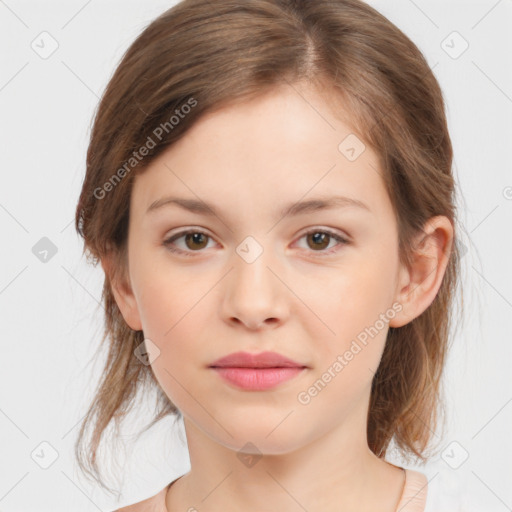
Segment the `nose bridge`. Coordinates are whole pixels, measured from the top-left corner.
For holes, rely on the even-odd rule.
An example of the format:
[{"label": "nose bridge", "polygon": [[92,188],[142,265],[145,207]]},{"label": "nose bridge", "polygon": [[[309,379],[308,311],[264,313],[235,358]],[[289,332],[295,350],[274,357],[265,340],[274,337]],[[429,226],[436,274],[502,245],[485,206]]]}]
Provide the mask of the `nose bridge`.
[{"label": "nose bridge", "polygon": [[230,318],[235,317],[246,324],[258,325],[268,318],[280,317],[282,313],[280,305],[282,306],[281,295],[283,285],[273,273],[278,273],[278,259],[274,253],[268,241],[270,237],[259,240],[252,236],[247,236],[236,248],[232,258],[233,270],[227,282],[227,288],[225,298],[226,315]]},{"label": "nose bridge", "polygon": [[268,287],[271,281],[275,278],[269,268],[275,266],[276,259],[272,253],[268,236],[264,240],[261,236],[257,239],[253,236],[247,236],[236,248],[234,258],[235,273],[234,280],[239,282],[242,289],[246,286],[258,289],[261,292],[265,292],[264,287]]}]

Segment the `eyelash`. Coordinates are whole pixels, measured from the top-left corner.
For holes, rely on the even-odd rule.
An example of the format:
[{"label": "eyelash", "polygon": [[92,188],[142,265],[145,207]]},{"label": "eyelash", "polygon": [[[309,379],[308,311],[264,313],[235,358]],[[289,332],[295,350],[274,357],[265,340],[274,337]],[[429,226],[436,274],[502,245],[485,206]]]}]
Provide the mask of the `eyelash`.
[{"label": "eyelash", "polygon": [[[179,232],[175,234],[163,242],[163,244],[170,252],[180,254],[189,257],[193,257],[195,252],[202,252],[201,250],[195,251],[184,251],[171,246],[172,242],[188,234],[198,233],[204,235],[210,239],[213,237],[202,231],[193,229],[195,230],[187,230]],[[312,229],[303,234],[299,239],[299,240],[310,234],[319,233],[328,235],[340,243],[339,245],[347,245],[350,243],[347,239],[332,231],[323,229]],[[336,246],[328,250],[312,251],[310,252],[317,253],[321,257],[333,254],[338,250]]]}]

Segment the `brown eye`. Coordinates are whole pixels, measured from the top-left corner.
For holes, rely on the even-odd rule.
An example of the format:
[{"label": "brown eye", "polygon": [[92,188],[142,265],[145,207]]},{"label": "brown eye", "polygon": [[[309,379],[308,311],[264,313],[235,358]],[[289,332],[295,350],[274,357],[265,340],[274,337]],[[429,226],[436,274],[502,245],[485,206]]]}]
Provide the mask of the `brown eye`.
[{"label": "brown eye", "polygon": [[[193,252],[198,253],[207,247],[208,241],[212,240],[211,236],[203,232],[196,230],[189,230],[180,232],[165,240],[163,244],[169,251],[186,256],[194,256]],[[305,233],[300,239],[306,238],[308,248],[313,252],[318,253],[319,256],[329,255],[337,251],[339,245],[347,245],[351,242],[341,236],[331,231],[315,229]],[[174,241],[184,238],[185,247],[179,248]],[[339,242],[334,247],[328,248],[332,240]]]},{"label": "brown eye", "polygon": [[[189,231],[184,231],[176,234],[164,241],[164,244],[170,251],[188,256],[192,255],[193,252],[199,252],[207,246],[208,241],[211,237],[205,233],[195,230],[191,230]],[[175,241],[180,239],[183,238],[185,242],[185,248],[183,249],[175,246]]]},{"label": "brown eye", "polygon": [[187,248],[194,249],[201,249],[205,247],[208,237],[204,233],[198,232],[190,232],[185,235],[185,243],[187,246]]},{"label": "brown eye", "polygon": [[313,232],[306,235],[308,243],[310,243],[318,249],[325,249],[329,244],[329,239],[333,237],[329,234],[324,232]]},{"label": "brown eye", "polygon": [[[326,230],[314,229],[304,234],[301,238],[306,238],[307,247],[311,249],[314,252],[318,253],[318,256],[330,255],[331,254],[338,251],[338,245],[347,245],[351,242],[336,233]],[[332,247],[325,250],[329,245],[332,240],[339,242]]]}]

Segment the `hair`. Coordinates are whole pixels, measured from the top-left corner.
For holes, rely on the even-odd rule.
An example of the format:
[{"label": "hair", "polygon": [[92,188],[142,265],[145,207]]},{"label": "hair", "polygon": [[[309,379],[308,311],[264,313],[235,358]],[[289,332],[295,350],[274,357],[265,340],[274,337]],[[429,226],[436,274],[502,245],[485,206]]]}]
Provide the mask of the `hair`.
[{"label": "hair", "polygon": [[[106,318],[101,345],[107,345],[108,352],[101,378],[79,432],[74,451],[81,469],[104,487],[97,464],[97,452],[107,427],[114,421],[116,429],[131,409],[137,391],[146,385],[157,392],[158,410],[145,431],[166,416],[182,414],[160,388],[148,364],[142,364],[133,352],[144,340],[143,332],[132,330],[126,323],[112,294],[112,284],[127,275],[127,239],[131,190],[135,179],[159,154],[182,137],[204,114],[260,96],[279,86],[303,83],[316,87],[340,118],[348,121],[355,134],[377,153],[385,186],[392,203],[399,234],[399,258],[402,263],[411,265],[415,239],[428,219],[439,214],[449,218],[454,229],[454,241],[443,280],[435,299],[423,313],[402,327],[389,329],[381,361],[373,378],[367,421],[368,447],[379,457],[384,457],[392,439],[402,456],[427,462],[434,429],[445,412],[441,394],[441,378],[450,339],[452,301],[459,278],[461,256],[457,230],[454,179],[451,172],[453,152],[446,119],[442,91],[422,53],[406,35],[378,11],[359,0],[215,0],[184,0],[167,10],[148,25],[126,51],[105,90],[95,115],[86,157],[86,172],[76,210],[75,227],[84,240],[84,252],[94,265],[109,254],[116,262],[105,275],[102,298]],[[90,440],[85,434],[88,427],[93,429]]]}]

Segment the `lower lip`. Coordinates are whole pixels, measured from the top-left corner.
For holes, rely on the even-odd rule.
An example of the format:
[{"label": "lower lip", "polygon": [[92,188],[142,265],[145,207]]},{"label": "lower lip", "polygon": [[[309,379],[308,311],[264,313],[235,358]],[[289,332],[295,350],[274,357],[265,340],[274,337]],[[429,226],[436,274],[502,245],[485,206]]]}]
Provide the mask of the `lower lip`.
[{"label": "lower lip", "polygon": [[213,367],[213,369],[224,379],[238,387],[247,390],[266,390],[274,387],[283,382],[287,381],[301,373],[306,368],[302,367],[259,368],[223,367]]}]

